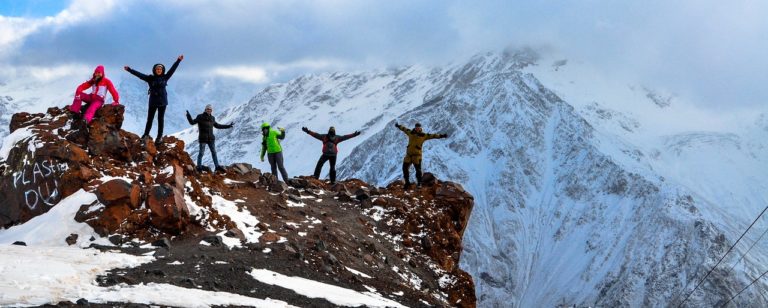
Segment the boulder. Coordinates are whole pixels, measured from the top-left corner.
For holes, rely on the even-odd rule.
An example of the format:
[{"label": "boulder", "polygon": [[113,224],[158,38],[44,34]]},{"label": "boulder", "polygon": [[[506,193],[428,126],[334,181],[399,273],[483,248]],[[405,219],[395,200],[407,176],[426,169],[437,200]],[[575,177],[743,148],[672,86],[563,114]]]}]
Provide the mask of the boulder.
[{"label": "boulder", "polygon": [[183,192],[172,186],[166,184],[162,185],[156,185],[152,186],[148,194],[146,202],[150,212],[150,224],[160,230],[172,234],[180,234],[185,231],[190,219],[189,211],[183,197]]},{"label": "boulder", "polygon": [[114,179],[100,185],[99,186],[96,191],[96,195],[98,200],[107,207],[125,205],[132,209],[136,209],[140,206],[141,198],[141,191],[138,185],[133,185],[122,179]]}]

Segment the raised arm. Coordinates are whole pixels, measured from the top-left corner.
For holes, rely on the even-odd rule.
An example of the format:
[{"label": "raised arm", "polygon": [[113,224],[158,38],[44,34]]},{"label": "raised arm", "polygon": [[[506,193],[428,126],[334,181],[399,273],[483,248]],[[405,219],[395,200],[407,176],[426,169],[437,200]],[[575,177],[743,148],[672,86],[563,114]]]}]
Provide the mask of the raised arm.
[{"label": "raised arm", "polygon": [[285,128],[279,128],[280,133],[281,134],[277,135],[277,139],[283,140],[284,139],[286,135],[285,132]]},{"label": "raised arm", "polygon": [[171,78],[178,66],[183,59],[183,55],[180,55],[174,63],[166,74],[166,80]]},{"label": "raised arm", "polygon": [[137,77],[146,82],[150,81],[149,80],[149,76],[137,71],[133,69],[128,66],[124,66],[124,69],[133,75]]},{"label": "raised arm", "polygon": [[302,127],[302,131],[303,131],[316,139],[317,139],[322,141],[323,137],[323,136],[315,132],[310,130],[306,127]]},{"label": "raised arm", "polygon": [[396,121],[395,126],[395,127],[404,132],[405,134],[410,135],[410,130],[409,130],[403,126],[398,124]]},{"label": "raised arm", "polygon": [[186,111],[186,117],[190,125],[194,125],[197,124],[197,118],[193,119],[188,111]]}]

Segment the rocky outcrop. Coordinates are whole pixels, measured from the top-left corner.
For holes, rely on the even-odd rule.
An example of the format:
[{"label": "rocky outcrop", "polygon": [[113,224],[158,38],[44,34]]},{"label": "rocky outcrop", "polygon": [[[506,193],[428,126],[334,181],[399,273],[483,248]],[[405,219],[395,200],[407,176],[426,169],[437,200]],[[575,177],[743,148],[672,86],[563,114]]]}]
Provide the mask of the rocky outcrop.
[{"label": "rocky outcrop", "polygon": [[45,213],[60,200],[81,189],[95,192],[98,198],[98,204],[85,204],[75,219],[89,224],[100,234],[105,235],[117,232],[142,238],[158,233],[181,234],[189,223],[189,212],[184,200],[184,187],[187,175],[181,165],[191,165],[191,160],[183,148],[183,142],[171,137],[165,137],[160,146],[164,150],[160,153],[151,141],[140,139],[137,135],[121,130],[124,107],[107,105],[98,111],[93,122],[89,125],[62,109],[52,107],[44,114],[19,113],[14,115],[10,124],[12,134],[9,138],[19,138],[2,163],[2,177],[0,181],[0,198],[7,200],[0,210],[0,226],[5,227],[24,222],[35,216]]},{"label": "rocky outcrop", "polygon": [[[232,164],[222,173],[197,173],[182,141],[166,136],[158,146],[121,129],[123,106],[105,106],[97,113],[96,120],[88,126],[61,109],[51,108],[44,114],[16,114],[11,124],[13,147],[2,149],[0,160],[0,197],[8,201],[0,206],[0,228],[23,223],[35,216],[44,214],[61,200],[82,189],[95,195],[95,201],[83,204],[73,219],[88,224],[100,235],[127,252],[145,254],[146,244],[158,242],[157,261],[135,269],[122,270],[112,274],[121,277],[103,280],[102,285],[110,285],[110,281],[179,283],[217,291],[226,286],[230,292],[252,295],[254,287],[245,269],[264,268],[365,292],[374,289],[405,305],[474,307],[476,303],[473,279],[459,267],[462,239],[475,200],[458,184],[439,180],[428,173],[423,187],[405,191],[401,182],[395,182],[386,187],[375,187],[356,179],[345,180],[332,185],[311,177],[297,177],[286,183],[245,163]],[[79,235],[74,233],[61,240],[70,244],[77,243]],[[222,258],[227,261],[199,263],[198,258]],[[304,300],[296,302],[308,307],[327,303]],[[229,263],[238,265],[225,272],[214,267]],[[188,269],[169,263],[199,265]],[[176,273],[146,277],[148,272]]]}]

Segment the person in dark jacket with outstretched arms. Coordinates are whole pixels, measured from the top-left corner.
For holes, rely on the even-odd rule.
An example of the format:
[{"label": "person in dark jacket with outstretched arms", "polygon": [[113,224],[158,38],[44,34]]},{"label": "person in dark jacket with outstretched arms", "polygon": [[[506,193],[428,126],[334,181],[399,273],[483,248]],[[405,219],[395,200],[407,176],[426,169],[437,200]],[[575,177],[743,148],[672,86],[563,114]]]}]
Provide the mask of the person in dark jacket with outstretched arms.
[{"label": "person in dark jacket with outstretched arms", "polygon": [[152,69],[152,75],[146,75],[133,69],[128,66],[124,66],[125,70],[144,81],[149,85],[148,93],[149,95],[149,103],[147,120],[142,138],[148,138],[156,111],[158,115],[158,134],[155,143],[159,144],[163,136],[164,116],[165,111],[168,101],[166,87],[168,81],[172,76],[180,63],[185,57],[181,54],[171,67],[166,74],[164,65],[160,63],[154,65]]},{"label": "person in dark jacket with outstretched arms", "polygon": [[421,123],[416,123],[414,129],[409,129],[396,123],[395,126],[396,127],[406,134],[409,139],[406,154],[403,160],[402,168],[405,181],[404,189],[409,189],[411,185],[409,177],[409,169],[411,164],[413,164],[416,170],[416,174],[417,186],[421,186],[422,176],[422,171],[421,167],[422,159],[422,148],[423,144],[426,140],[447,138],[448,134],[431,134],[422,132]]},{"label": "person in dark jacket with outstretched arms", "polygon": [[222,129],[228,129],[233,127],[234,122],[227,125],[220,124],[216,122],[215,118],[212,114],[212,105],[206,105],[205,112],[198,115],[193,119],[188,111],[186,113],[187,121],[192,125],[198,124],[199,138],[198,137],[199,146],[199,150],[197,162],[197,170],[202,171],[202,158],[205,148],[205,144],[209,146],[216,171],[225,171],[219,164],[217,159],[217,155],[215,147],[215,137],[213,133],[213,128]]},{"label": "person in dark jacket with outstretched arms", "polygon": [[314,178],[319,178],[322,167],[327,160],[330,165],[330,176],[331,184],[335,184],[336,178],[336,159],[338,151],[337,144],[344,141],[360,135],[361,134],[358,130],[351,134],[340,136],[336,134],[335,129],[332,125],[329,129],[327,134],[321,134],[311,131],[306,127],[302,127],[302,131],[319,140],[323,143],[322,154],[317,163],[314,173]]}]

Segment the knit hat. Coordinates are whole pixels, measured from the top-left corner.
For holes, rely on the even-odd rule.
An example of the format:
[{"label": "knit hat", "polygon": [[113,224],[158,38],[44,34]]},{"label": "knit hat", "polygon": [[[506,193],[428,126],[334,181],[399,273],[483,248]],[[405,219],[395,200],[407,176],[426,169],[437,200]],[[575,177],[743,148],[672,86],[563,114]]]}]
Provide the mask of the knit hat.
[{"label": "knit hat", "polygon": [[262,130],[264,128],[269,128],[270,126],[271,125],[267,122],[264,122],[261,126]]},{"label": "knit hat", "polygon": [[417,123],[416,122],[415,127],[418,127],[416,128],[423,126],[419,123]]}]

